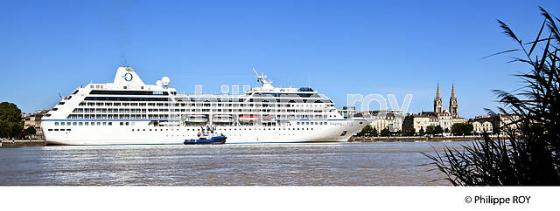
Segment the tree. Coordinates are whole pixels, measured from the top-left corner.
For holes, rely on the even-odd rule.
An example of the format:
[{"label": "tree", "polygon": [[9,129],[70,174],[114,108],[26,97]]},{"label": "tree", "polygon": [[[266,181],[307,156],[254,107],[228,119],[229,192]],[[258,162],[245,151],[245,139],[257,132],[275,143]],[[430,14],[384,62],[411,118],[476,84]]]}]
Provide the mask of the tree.
[{"label": "tree", "polygon": [[473,127],[472,124],[466,123],[455,123],[457,124],[453,124],[451,128],[452,134],[456,136],[460,136],[471,135],[473,131]]},{"label": "tree", "polygon": [[390,132],[388,128],[385,128],[381,130],[380,136],[385,137],[390,136]]},{"label": "tree", "polygon": [[443,133],[443,128],[439,125],[438,125],[434,127],[433,134],[435,135],[439,135]]},{"label": "tree", "polygon": [[401,133],[402,136],[415,136],[416,134],[416,132],[414,128],[403,128],[402,132]]},{"label": "tree", "polygon": [[369,137],[373,135],[374,131],[374,129],[370,126],[372,125],[367,125],[356,135],[361,136],[365,136]]},{"label": "tree", "polygon": [[[504,23],[499,21],[500,26],[506,35],[513,39],[519,47],[517,49],[505,51],[500,53],[521,53],[521,57],[517,56],[512,61],[527,65],[531,68],[528,72],[515,75],[523,80],[524,86],[513,93],[496,90],[498,100],[503,106],[498,109],[500,114],[510,117],[511,122],[499,129],[507,134],[505,138],[499,135],[496,141],[491,140],[487,134],[484,135],[484,140],[475,142],[471,145],[466,145],[459,149],[447,148],[443,154],[430,155],[426,154],[437,168],[446,175],[448,180],[454,185],[560,185],[560,140],[560,87],[560,45],[560,30],[558,26],[560,19],[555,19],[544,9],[540,8],[544,20],[534,41],[527,43],[522,42],[512,30]],[[487,110],[491,114],[497,114],[493,110]]]},{"label": "tree", "polygon": [[20,136],[23,129],[23,125],[21,119],[21,111],[15,104],[6,102],[2,102],[0,105],[0,137],[7,138],[14,138]]},{"label": "tree", "polygon": [[431,125],[429,126],[427,126],[426,130],[426,134],[430,135],[434,135],[435,134],[434,129],[435,131],[435,127]]},{"label": "tree", "polygon": [[422,126],[419,131],[419,135],[422,136],[426,135],[425,134],[424,128]]},{"label": "tree", "polygon": [[471,135],[473,134],[474,128],[472,124],[464,123],[464,135]]},{"label": "tree", "polygon": [[375,137],[379,136],[377,129],[378,128],[374,128],[371,135]]},{"label": "tree", "polygon": [[36,135],[36,131],[37,132],[35,128],[31,126],[30,126],[26,128],[24,132],[25,132],[26,135]]},{"label": "tree", "polygon": [[367,126],[368,128],[369,126],[370,125],[366,125],[363,129],[362,127],[362,130],[356,134],[356,136],[361,137],[366,136],[363,134],[365,134]]}]

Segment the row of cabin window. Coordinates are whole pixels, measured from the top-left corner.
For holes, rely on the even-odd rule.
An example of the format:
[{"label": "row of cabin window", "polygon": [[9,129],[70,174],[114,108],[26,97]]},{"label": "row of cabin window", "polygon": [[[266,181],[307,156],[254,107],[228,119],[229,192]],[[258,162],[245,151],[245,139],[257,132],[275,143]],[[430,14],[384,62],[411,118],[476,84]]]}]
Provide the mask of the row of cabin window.
[{"label": "row of cabin window", "polygon": [[[188,106],[195,107],[210,107],[214,105],[219,107],[223,106],[252,107],[258,107],[260,104],[264,107],[324,107],[324,104],[295,104],[291,103],[277,104],[279,103],[273,104],[268,102],[254,103],[248,104],[244,102],[238,103],[204,103],[189,103]],[[139,107],[151,106],[166,107],[175,105],[175,107],[186,107],[188,104],[181,104],[177,103],[173,104],[169,103],[126,103],[118,102],[120,103],[100,102],[82,102],[78,105],[81,106],[121,106],[125,107],[130,106],[141,106]],[[61,105],[65,103],[63,103],[63,101]]]},{"label": "row of cabin window", "polygon": [[[189,109],[171,109],[163,108],[155,109],[125,108],[94,108],[78,107],[73,110],[74,113],[78,112],[81,113],[92,113],[96,112],[111,113],[117,113],[130,112],[135,113],[158,112],[168,112],[172,111],[179,112],[185,112],[190,111],[194,112],[199,111],[211,111],[208,109],[195,108]],[[233,112],[231,111],[269,111],[267,112],[273,111],[284,112],[282,111],[291,112],[295,112],[295,109],[242,109],[220,108],[216,108],[210,110],[220,112],[225,111]],[[301,109],[296,111],[305,112],[312,112],[316,113],[327,112],[326,110],[308,109]]]},{"label": "row of cabin window", "polygon": [[[112,126],[113,124],[113,122],[55,122],[55,126],[97,126]],[[298,122],[295,124],[300,125],[327,125],[327,122]],[[119,125],[122,126],[129,126],[130,124],[130,122],[119,122]]]},{"label": "row of cabin window", "polygon": [[[238,128],[240,129],[234,128],[230,128],[226,129],[222,129],[225,131],[226,130],[232,131],[233,130],[235,131],[240,130],[238,131],[245,130],[276,130],[276,128],[259,128],[255,129],[249,128]],[[315,130],[312,128],[280,128],[277,130]],[[154,131],[154,132],[158,131],[158,129],[132,129],[133,133],[135,131],[139,132],[142,131]],[[186,129],[186,131],[200,131],[200,129]],[[160,131],[164,131],[164,129],[159,129],[159,132]],[[170,129],[165,129],[165,131],[169,131]],[[179,131],[179,129],[177,129],[175,130]],[[172,132],[174,130],[172,129],[171,129]],[[219,130],[218,128],[217,130]]]},{"label": "row of cabin window", "polygon": [[82,102],[78,105],[83,106],[125,106],[139,106],[143,107],[147,105],[148,106],[156,106],[161,107],[165,106],[166,107],[171,105],[173,104],[165,103],[128,103],[114,102],[116,103],[107,102],[103,103],[103,102]]},{"label": "row of cabin window", "polygon": [[[275,126],[270,128],[255,128],[257,129],[249,128],[238,128],[240,129],[234,128],[229,128],[223,130],[230,130],[228,131],[235,130],[254,130],[276,130]],[[315,130],[312,128],[278,128],[278,130]]]},{"label": "row of cabin window", "polygon": [[48,131],[56,131],[54,132],[59,131],[71,131],[71,129],[48,129]]},{"label": "row of cabin window", "polygon": [[[113,122],[55,122],[54,125],[57,126],[112,126],[113,124]],[[119,125],[122,126],[128,126],[132,124],[129,122],[119,122]]]},{"label": "row of cabin window", "polygon": [[298,122],[295,124],[300,125],[327,125],[327,122]]},{"label": "row of cabin window", "polygon": [[169,114],[147,114],[149,115],[141,114],[91,114],[72,114],[68,115],[69,120],[70,119],[83,119],[81,118],[88,119],[96,119],[94,118],[103,119],[109,119],[132,118],[136,119],[157,118],[169,118]]},{"label": "row of cabin window", "polygon": [[[110,114],[98,114],[100,113],[92,114],[73,113],[68,115],[68,118],[76,119],[79,118],[111,118],[109,119],[118,118],[167,118],[171,116],[178,116],[176,117],[188,115],[189,114],[177,114],[179,113],[173,114],[136,114],[132,113]],[[303,118],[327,118],[327,115],[314,115],[300,114],[296,116]],[[297,117],[293,114],[289,113],[288,114],[276,115],[275,116],[279,118],[283,117]],[[266,116],[274,116],[275,113],[270,114],[264,114],[266,118]],[[328,115],[328,117],[336,117],[333,115]],[[240,114],[243,115],[248,115],[246,114]],[[206,113],[202,115],[207,115]],[[224,113],[227,114],[229,113]]]}]

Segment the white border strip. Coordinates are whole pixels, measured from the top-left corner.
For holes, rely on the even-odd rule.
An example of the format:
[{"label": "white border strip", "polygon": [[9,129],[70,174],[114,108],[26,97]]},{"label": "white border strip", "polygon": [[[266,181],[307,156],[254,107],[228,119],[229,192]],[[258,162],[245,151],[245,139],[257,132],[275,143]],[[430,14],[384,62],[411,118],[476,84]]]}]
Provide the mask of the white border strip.
[{"label": "white border strip", "polygon": [[[556,187],[486,187],[482,188],[466,187],[0,187],[0,207],[4,210],[81,210],[101,211],[106,210],[153,210],[244,210],[277,210],[281,211],[304,210],[328,210],[345,211],[366,210],[371,211],[380,208],[384,210],[445,210],[449,211],[462,210],[554,210],[558,208],[558,195],[560,188]],[[530,201],[523,203],[515,203],[501,204],[465,202],[466,197],[487,196],[509,198],[516,196],[531,196]]]}]

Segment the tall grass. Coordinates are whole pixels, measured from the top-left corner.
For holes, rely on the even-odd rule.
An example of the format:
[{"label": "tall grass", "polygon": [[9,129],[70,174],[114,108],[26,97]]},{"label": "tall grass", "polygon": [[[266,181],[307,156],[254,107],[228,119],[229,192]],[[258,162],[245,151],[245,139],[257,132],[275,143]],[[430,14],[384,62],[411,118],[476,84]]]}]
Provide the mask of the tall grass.
[{"label": "tall grass", "polygon": [[529,72],[514,75],[523,80],[523,86],[511,93],[500,90],[494,90],[498,100],[502,105],[497,112],[487,110],[491,115],[503,114],[512,118],[510,123],[504,125],[501,129],[506,135],[500,137],[496,140],[491,140],[486,134],[484,139],[458,149],[448,148],[442,153],[426,154],[439,171],[443,172],[453,185],[471,186],[482,185],[560,185],[560,93],[559,58],[560,34],[558,26],[560,19],[552,16],[544,9],[539,8],[544,19],[534,40],[530,42],[523,42],[506,23],[498,20],[499,25],[505,34],[514,41],[518,48],[501,52],[493,55],[515,54],[512,61],[528,65]]}]

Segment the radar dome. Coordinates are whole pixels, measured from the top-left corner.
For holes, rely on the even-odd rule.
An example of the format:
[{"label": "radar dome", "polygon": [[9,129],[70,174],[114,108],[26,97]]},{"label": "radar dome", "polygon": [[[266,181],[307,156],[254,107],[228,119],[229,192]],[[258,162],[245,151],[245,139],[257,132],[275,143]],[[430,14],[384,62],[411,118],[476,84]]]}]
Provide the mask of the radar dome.
[{"label": "radar dome", "polygon": [[161,80],[161,81],[164,86],[168,86],[170,83],[170,78],[166,76],[164,76]]}]

